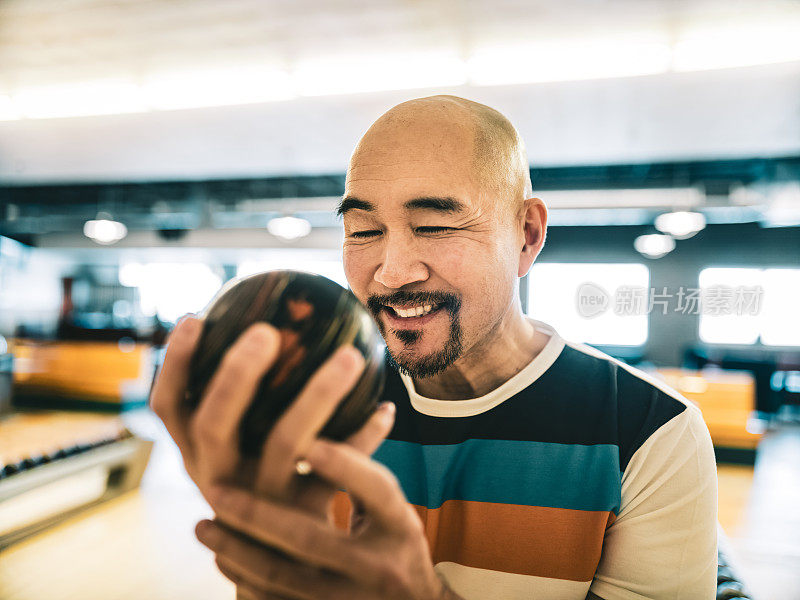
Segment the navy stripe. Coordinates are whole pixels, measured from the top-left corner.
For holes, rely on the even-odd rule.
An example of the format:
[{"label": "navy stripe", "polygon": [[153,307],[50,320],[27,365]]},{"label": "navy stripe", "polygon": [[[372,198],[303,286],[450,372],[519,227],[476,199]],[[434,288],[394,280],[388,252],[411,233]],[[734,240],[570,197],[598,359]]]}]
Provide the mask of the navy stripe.
[{"label": "navy stripe", "polygon": [[470,417],[434,417],[418,413],[410,404],[405,386],[395,370],[390,366],[383,398],[394,402],[398,409],[394,427],[388,438],[393,440],[420,443],[424,445],[453,445],[472,439],[513,440],[572,445],[607,445],[619,447],[619,468],[624,471],[631,457],[656,430],[686,409],[685,404],[610,360],[590,355],[566,345],[558,358],[533,384],[489,411]]},{"label": "navy stripe", "polygon": [[430,508],[439,508],[447,499],[596,511],[619,511],[621,482],[617,447],[612,445],[568,445],[533,442],[472,439],[456,445],[422,445],[403,441],[385,440],[374,456],[397,476],[409,503]]}]

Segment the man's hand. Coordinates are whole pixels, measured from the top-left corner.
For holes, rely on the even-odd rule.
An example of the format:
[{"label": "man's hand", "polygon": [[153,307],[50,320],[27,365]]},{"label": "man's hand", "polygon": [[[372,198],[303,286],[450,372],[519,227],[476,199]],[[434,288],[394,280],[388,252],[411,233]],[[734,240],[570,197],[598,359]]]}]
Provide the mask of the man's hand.
[{"label": "man's hand", "polygon": [[314,472],[334,487],[343,487],[364,509],[364,518],[349,534],[336,529],[318,517],[278,502],[267,500],[233,487],[218,487],[210,492],[210,501],[223,525],[210,521],[201,521],[197,528],[198,538],[217,554],[217,562],[222,572],[234,581],[242,595],[260,599],[270,597],[316,600],[455,600],[458,596],[447,587],[434,570],[423,526],[415,511],[407,501],[395,477],[387,468],[346,444],[317,439],[309,448],[306,457]]},{"label": "man's hand", "polygon": [[[342,347],[313,374],[295,401],[274,425],[265,443],[260,461],[246,460],[239,453],[239,425],[263,376],[275,362],[279,349],[279,335],[276,329],[265,323],[257,323],[248,328],[229,349],[211,380],[198,407],[193,412],[184,401],[190,360],[202,330],[202,320],[189,316],[180,321],[171,334],[164,363],[152,391],[150,403],[179,447],[187,471],[207,500],[212,486],[219,483],[236,484],[260,495],[282,500],[320,515],[325,515],[336,489],[318,478],[297,476],[294,463],[304,455],[339,403],[356,383],[364,366],[364,358],[352,347]],[[375,413],[360,430],[347,439],[346,443],[364,453],[371,455],[392,427],[391,403]]]}]

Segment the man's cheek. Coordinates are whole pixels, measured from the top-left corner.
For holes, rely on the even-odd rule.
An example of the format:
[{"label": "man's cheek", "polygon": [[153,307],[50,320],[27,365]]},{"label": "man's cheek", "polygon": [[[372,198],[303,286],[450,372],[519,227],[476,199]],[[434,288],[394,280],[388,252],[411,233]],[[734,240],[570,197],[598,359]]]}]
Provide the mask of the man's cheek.
[{"label": "man's cheek", "polygon": [[366,299],[365,296],[370,278],[370,265],[368,253],[354,249],[352,250],[345,248],[343,255],[343,265],[345,276],[352,291],[363,303]]},{"label": "man's cheek", "polygon": [[444,248],[440,248],[432,252],[429,258],[433,263],[431,266],[445,279],[455,286],[459,286],[464,284],[468,284],[471,275],[482,262],[482,257],[472,249],[467,248],[462,244],[451,244]]}]

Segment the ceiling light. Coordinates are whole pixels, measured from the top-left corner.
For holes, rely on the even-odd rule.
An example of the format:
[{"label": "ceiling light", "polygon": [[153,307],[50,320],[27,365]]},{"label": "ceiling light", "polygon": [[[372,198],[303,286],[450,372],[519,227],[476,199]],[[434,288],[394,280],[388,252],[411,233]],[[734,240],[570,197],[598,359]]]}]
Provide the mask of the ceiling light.
[{"label": "ceiling light", "polygon": [[761,225],[765,227],[781,227],[800,226],[800,182],[788,182],[770,185],[768,189],[768,202],[763,212]]},{"label": "ceiling light", "polygon": [[311,225],[308,220],[290,216],[271,219],[267,225],[268,231],[273,235],[286,240],[294,240],[308,235],[311,231]]},{"label": "ceiling light", "polygon": [[674,239],[688,239],[706,227],[706,217],[700,212],[676,211],[674,212],[664,213],[658,216],[655,221],[655,226],[660,232],[671,235]]},{"label": "ceiling light", "polygon": [[83,231],[85,236],[100,244],[105,245],[112,244],[124,238],[127,234],[127,227],[122,223],[117,221],[111,220],[110,215],[103,213],[99,213],[97,219],[87,221],[84,225]]},{"label": "ceiling light", "polygon": [[142,87],[142,93],[146,104],[150,109],[167,110],[257,103],[290,99],[294,96],[288,74],[284,71],[276,68],[255,66],[222,69],[202,70],[159,74],[149,78]]},{"label": "ceiling light", "polygon": [[470,83],[477,85],[494,85],[581,80],[647,75],[668,72],[671,60],[671,48],[666,41],[656,39],[600,40],[557,40],[486,48],[478,50],[468,62]]},{"label": "ceiling light", "polygon": [[311,96],[394,90],[464,85],[467,81],[465,63],[454,54],[446,53],[423,53],[419,52],[388,55],[366,55],[351,57],[330,57],[304,61],[298,64],[294,76],[296,86],[300,95]]},{"label": "ceiling light", "polygon": [[52,85],[28,88],[13,95],[13,103],[24,118],[55,118],[140,112],[144,110],[138,86],[130,82],[111,80],[104,80]]},{"label": "ceiling light", "polygon": [[662,257],[667,254],[675,248],[675,241],[670,235],[654,234],[640,235],[635,239],[634,244],[635,249],[641,254],[649,258],[656,259]]}]

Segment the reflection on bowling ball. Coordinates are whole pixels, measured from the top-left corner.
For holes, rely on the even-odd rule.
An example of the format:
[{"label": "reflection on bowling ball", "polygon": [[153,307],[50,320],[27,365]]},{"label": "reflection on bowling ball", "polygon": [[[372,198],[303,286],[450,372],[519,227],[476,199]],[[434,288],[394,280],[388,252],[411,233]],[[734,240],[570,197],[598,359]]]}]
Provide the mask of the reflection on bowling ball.
[{"label": "reflection on bowling ball", "polygon": [[197,407],[208,384],[227,350],[247,327],[258,321],[269,323],[280,331],[281,345],[278,359],[262,380],[240,426],[240,446],[243,454],[255,457],[260,455],[265,438],[277,419],[298,395],[309,378],[338,347],[351,343],[366,359],[365,369],[357,383],[322,430],[320,435],[341,441],[360,428],[375,409],[384,384],[383,341],[372,318],[351,292],[323,276],[288,270],[261,273],[230,282],[216,296],[202,314],[203,331],[190,365],[186,401],[193,408]]}]

